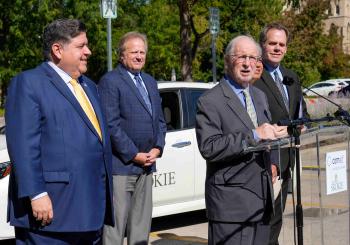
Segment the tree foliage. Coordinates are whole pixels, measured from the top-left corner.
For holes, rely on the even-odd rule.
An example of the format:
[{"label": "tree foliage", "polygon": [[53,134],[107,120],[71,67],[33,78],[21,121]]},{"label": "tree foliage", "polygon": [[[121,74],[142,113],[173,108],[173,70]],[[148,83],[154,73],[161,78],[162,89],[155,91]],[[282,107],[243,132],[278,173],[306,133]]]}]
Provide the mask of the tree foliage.
[{"label": "tree foliage", "polygon": [[[145,70],[159,80],[170,80],[172,68],[176,71],[178,79],[212,81],[211,37],[209,30],[209,7],[218,7],[220,12],[220,31],[216,40],[217,68],[218,78],[223,74],[223,56],[225,47],[232,38],[239,34],[249,34],[257,38],[262,27],[267,23],[279,20],[288,26],[293,36],[285,61],[286,66],[296,70],[305,85],[323,79],[334,77],[349,76],[348,56],[344,54],[341,48],[341,38],[335,28],[329,34],[324,32],[323,20],[327,17],[326,12],[328,0],[308,0],[304,1],[290,0],[151,0],[118,0],[118,17],[112,21],[113,65],[117,63],[117,45],[121,36],[128,31],[139,31],[144,33],[148,36],[149,48]],[[89,44],[93,54],[89,60],[88,75],[96,81],[107,71],[106,50],[107,31],[106,26],[106,20],[101,17],[98,0],[15,0],[13,1],[0,1],[0,69],[0,82],[3,93],[12,76],[21,71],[34,67],[43,60],[42,55],[41,35],[44,27],[50,22],[58,18],[78,18],[87,24]],[[286,2],[292,6],[289,11],[283,11]],[[300,1],[304,3],[301,9],[297,8]]]},{"label": "tree foliage", "polygon": [[341,36],[337,34],[337,29],[333,28],[329,33],[325,32],[324,27],[324,20],[328,17],[327,12],[329,5],[329,1],[307,0],[300,10],[293,9],[285,13],[281,21],[288,27],[292,35],[292,40],[289,46],[285,62],[287,66],[297,71],[305,87],[314,82],[329,78],[349,76],[349,64],[347,61],[349,57],[342,52],[342,40]]}]

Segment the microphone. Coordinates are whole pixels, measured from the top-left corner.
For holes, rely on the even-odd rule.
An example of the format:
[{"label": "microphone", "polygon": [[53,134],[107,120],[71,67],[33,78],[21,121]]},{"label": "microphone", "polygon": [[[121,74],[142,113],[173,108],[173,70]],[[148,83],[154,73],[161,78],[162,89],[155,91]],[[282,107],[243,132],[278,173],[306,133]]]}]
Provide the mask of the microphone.
[{"label": "microphone", "polygon": [[[289,126],[287,127],[294,126],[298,126],[303,125],[310,122],[310,119],[306,118],[299,118],[297,119],[292,120],[288,119],[283,119],[278,121],[277,124],[279,126]],[[282,83],[287,86],[289,86],[293,84],[295,82],[293,78],[289,76],[284,76],[283,79]]]},{"label": "microphone", "polygon": [[[338,108],[334,115],[338,119],[343,122],[346,121],[347,125],[350,125],[350,114],[342,108],[342,106],[338,104],[324,96],[316,92],[311,89],[304,86],[300,83],[301,87],[307,89],[307,90],[312,92],[322,98],[334,105]],[[277,124],[280,126],[292,126],[301,125],[305,123],[310,122],[310,119],[302,118],[294,120],[280,120]],[[282,83],[287,86],[291,85],[295,82],[293,78],[286,75],[283,79]],[[328,114],[325,118],[329,118]]]},{"label": "microphone", "polygon": [[339,108],[337,109],[343,110],[341,105],[340,105],[336,103],[324,96],[320,94],[309,88],[304,86],[301,84],[300,84],[302,88],[308,89],[307,90],[312,92],[313,93],[326,100],[337,107]]},{"label": "microphone", "polygon": [[282,83],[287,86],[289,86],[293,84],[294,83],[294,79],[293,78],[288,76],[284,76],[283,79]]},{"label": "microphone", "polygon": [[278,126],[297,126],[305,124],[310,122],[310,119],[306,118],[300,118],[298,119],[293,120],[285,119],[279,120],[277,123]]}]

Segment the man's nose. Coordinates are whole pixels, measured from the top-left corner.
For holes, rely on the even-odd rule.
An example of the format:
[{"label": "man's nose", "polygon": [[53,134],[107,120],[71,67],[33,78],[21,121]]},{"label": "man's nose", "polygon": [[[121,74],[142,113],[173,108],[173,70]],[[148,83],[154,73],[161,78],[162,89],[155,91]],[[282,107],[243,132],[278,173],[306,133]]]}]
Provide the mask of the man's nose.
[{"label": "man's nose", "polygon": [[136,58],[139,59],[143,58],[142,57],[141,53],[139,52],[136,53]]},{"label": "man's nose", "polygon": [[248,56],[246,57],[245,58],[242,64],[246,66],[249,66],[250,64],[250,57]]},{"label": "man's nose", "polygon": [[88,56],[90,56],[92,53],[90,49],[86,46],[84,50],[84,54]]}]

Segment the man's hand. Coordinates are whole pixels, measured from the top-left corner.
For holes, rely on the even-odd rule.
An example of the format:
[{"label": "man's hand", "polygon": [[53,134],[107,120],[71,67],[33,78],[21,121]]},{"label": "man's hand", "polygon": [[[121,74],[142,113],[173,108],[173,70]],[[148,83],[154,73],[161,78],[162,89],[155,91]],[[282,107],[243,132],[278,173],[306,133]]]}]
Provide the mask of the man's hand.
[{"label": "man's hand", "polygon": [[278,175],[277,166],[275,164],[271,164],[272,179],[272,183],[274,184],[277,180]]},{"label": "man's hand", "polygon": [[31,201],[31,203],[33,215],[36,219],[37,221],[41,221],[41,225],[44,226],[50,224],[53,218],[53,212],[52,203],[50,197],[47,195],[44,196],[39,198]]},{"label": "man's hand", "polygon": [[279,126],[276,124],[274,124],[275,136],[277,138],[282,138],[288,136],[288,133],[287,126]]},{"label": "man's hand", "polygon": [[157,148],[152,148],[148,153],[144,153],[140,152],[134,157],[133,161],[143,166],[150,166],[155,163],[156,159],[160,154],[160,150]]},{"label": "man's hand", "polygon": [[144,166],[149,158],[150,158],[150,153],[145,153],[139,152],[133,159],[133,161],[141,165],[142,166]]},{"label": "man's hand", "polygon": [[160,154],[160,150],[157,148],[152,148],[149,152],[149,158],[148,158],[146,163],[145,166],[149,166],[155,163],[156,159]]},{"label": "man's hand", "polygon": [[307,129],[308,128],[304,125],[301,125],[300,128],[301,133],[305,132]]},{"label": "man's hand", "polygon": [[261,140],[272,140],[276,139],[275,132],[275,127],[273,125],[266,123],[264,123],[255,129],[258,136]]}]

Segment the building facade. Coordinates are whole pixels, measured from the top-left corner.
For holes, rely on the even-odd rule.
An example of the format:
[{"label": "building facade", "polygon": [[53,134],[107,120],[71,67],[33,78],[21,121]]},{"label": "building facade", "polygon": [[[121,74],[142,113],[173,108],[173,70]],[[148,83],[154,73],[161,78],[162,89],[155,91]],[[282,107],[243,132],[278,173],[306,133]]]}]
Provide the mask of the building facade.
[{"label": "building facade", "polygon": [[330,7],[328,11],[329,17],[325,22],[325,31],[329,32],[331,30],[332,26],[334,26],[338,28],[338,32],[343,38],[342,46],[343,46],[344,53],[349,54],[350,54],[350,0],[331,0],[330,3]]}]

